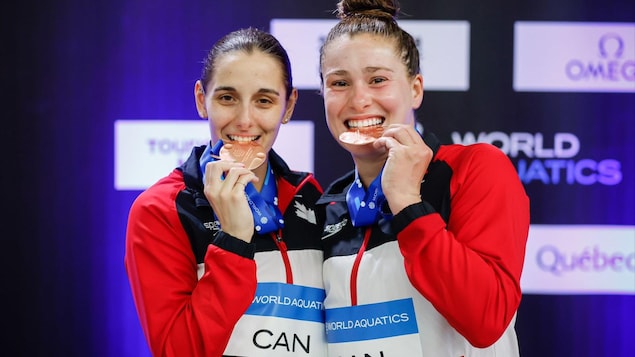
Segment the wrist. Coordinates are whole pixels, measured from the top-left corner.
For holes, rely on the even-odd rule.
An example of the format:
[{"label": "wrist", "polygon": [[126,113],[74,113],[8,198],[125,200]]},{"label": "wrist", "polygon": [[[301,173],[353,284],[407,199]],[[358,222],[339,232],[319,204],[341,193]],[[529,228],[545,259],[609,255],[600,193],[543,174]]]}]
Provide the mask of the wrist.
[{"label": "wrist", "polygon": [[255,254],[255,244],[247,242],[228,233],[223,231],[218,231],[215,236],[211,243],[221,248],[247,258],[253,259]]},{"label": "wrist", "polygon": [[419,218],[432,213],[436,212],[434,208],[426,201],[420,201],[420,202],[409,205],[401,210],[395,214],[393,221],[393,227],[398,233],[402,230],[407,226],[413,221]]},{"label": "wrist", "polygon": [[405,193],[391,199],[387,199],[390,210],[396,214],[396,213],[400,212],[407,207],[418,203],[422,202],[421,194],[409,194]]}]

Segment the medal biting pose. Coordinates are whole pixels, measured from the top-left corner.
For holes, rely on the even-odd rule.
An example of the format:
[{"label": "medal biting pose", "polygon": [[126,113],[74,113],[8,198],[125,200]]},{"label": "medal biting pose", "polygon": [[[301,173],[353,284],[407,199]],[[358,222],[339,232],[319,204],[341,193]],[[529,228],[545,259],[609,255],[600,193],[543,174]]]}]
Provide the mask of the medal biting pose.
[{"label": "medal biting pose", "polygon": [[298,95],[292,84],[290,64],[286,51],[272,35],[255,29],[244,29],[227,34],[213,46],[205,61],[201,79],[195,83],[194,94],[198,114],[209,121],[211,140],[209,145],[194,148],[186,162],[140,195],[131,207],[127,230],[125,263],[139,317],[151,351],[156,356],[286,356],[291,355],[326,356],[324,327],[321,235],[323,218],[315,211],[315,203],[323,191],[311,173],[292,171],[272,148],[282,124],[290,120]]},{"label": "medal biting pose", "polygon": [[324,279],[326,288],[325,311],[329,356],[406,356],[410,357],[519,356],[514,324],[521,297],[520,280],[529,225],[529,201],[513,165],[500,149],[488,144],[463,145],[442,145],[432,133],[416,129],[415,110],[422,104],[424,82],[419,70],[419,55],[414,39],[399,27],[395,19],[399,10],[397,1],[343,0],[338,3],[339,22],[329,32],[320,51],[322,88],[327,124],[333,136],[352,156],[355,167],[350,173],[332,183],[318,203],[324,204],[326,219],[323,240],[325,247]]}]

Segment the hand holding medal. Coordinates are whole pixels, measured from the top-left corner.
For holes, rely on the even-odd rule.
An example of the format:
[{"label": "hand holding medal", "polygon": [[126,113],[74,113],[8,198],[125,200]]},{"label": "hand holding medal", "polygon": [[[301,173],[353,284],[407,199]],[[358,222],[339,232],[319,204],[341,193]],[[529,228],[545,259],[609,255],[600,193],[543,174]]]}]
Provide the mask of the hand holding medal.
[{"label": "hand holding medal", "polygon": [[[226,185],[233,189],[241,185],[247,205],[250,209],[254,224],[252,229],[259,233],[267,233],[279,230],[284,226],[284,220],[277,206],[277,191],[276,180],[267,180],[266,177],[273,174],[272,170],[268,168],[260,193],[251,182],[243,183],[242,179],[229,177],[237,174],[239,170],[224,171],[221,176],[216,175],[218,179],[217,185]],[[209,152],[208,157],[219,160],[215,163],[223,166],[239,164],[245,165],[242,170],[250,170],[248,175],[255,175],[252,171],[261,166],[265,162],[266,156],[265,150],[259,144],[252,142],[245,143],[241,142],[226,143],[219,141]],[[227,203],[227,207],[217,207],[213,204],[215,198],[211,196],[207,199],[211,199],[214,210],[231,210],[232,203]],[[249,226],[243,224],[243,228]]]}]

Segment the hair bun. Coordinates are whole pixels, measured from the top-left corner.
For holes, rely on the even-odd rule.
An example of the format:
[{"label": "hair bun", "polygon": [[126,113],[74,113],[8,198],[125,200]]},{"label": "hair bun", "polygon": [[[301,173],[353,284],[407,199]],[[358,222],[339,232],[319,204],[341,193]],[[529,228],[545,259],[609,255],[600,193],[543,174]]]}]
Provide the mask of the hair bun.
[{"label": "hair bun", "polygon": [[399,4],[397,0],[341,0],[337,5],[337,17],[341,19],[353,16],[362,16],[384,18],[388,18],[392,20],[396,19],[399,11]]}]

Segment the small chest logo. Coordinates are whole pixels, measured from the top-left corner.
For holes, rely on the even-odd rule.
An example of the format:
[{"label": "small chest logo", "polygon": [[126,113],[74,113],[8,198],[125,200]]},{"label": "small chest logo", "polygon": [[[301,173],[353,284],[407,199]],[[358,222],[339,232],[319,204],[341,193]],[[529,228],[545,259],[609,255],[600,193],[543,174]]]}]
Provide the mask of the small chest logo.
[{"label": "small chest logo", "polygon": [[312,209],[308,208],[303,204],[299,203],[298,201],[294,201],[294,206],[297,217],[301,218],[313,224],[317,224],[317,220],[316,218],[315,211]]},{"label": "small chest logo", "polygon": [[219,221],[216,220],[216,221],[205,222],[203,223],[205,228],[212,231],[219,231],[220,229],[220,225]]},{"label": "small chest logo", "polygon": [[347,220],[346,218],[341,221],[337,223],[333,224],[326,225],[324,229],[323,235],[321,239],[323,240],[332,236],[336,234],[342,230],[348,223],[348,218]]}]

